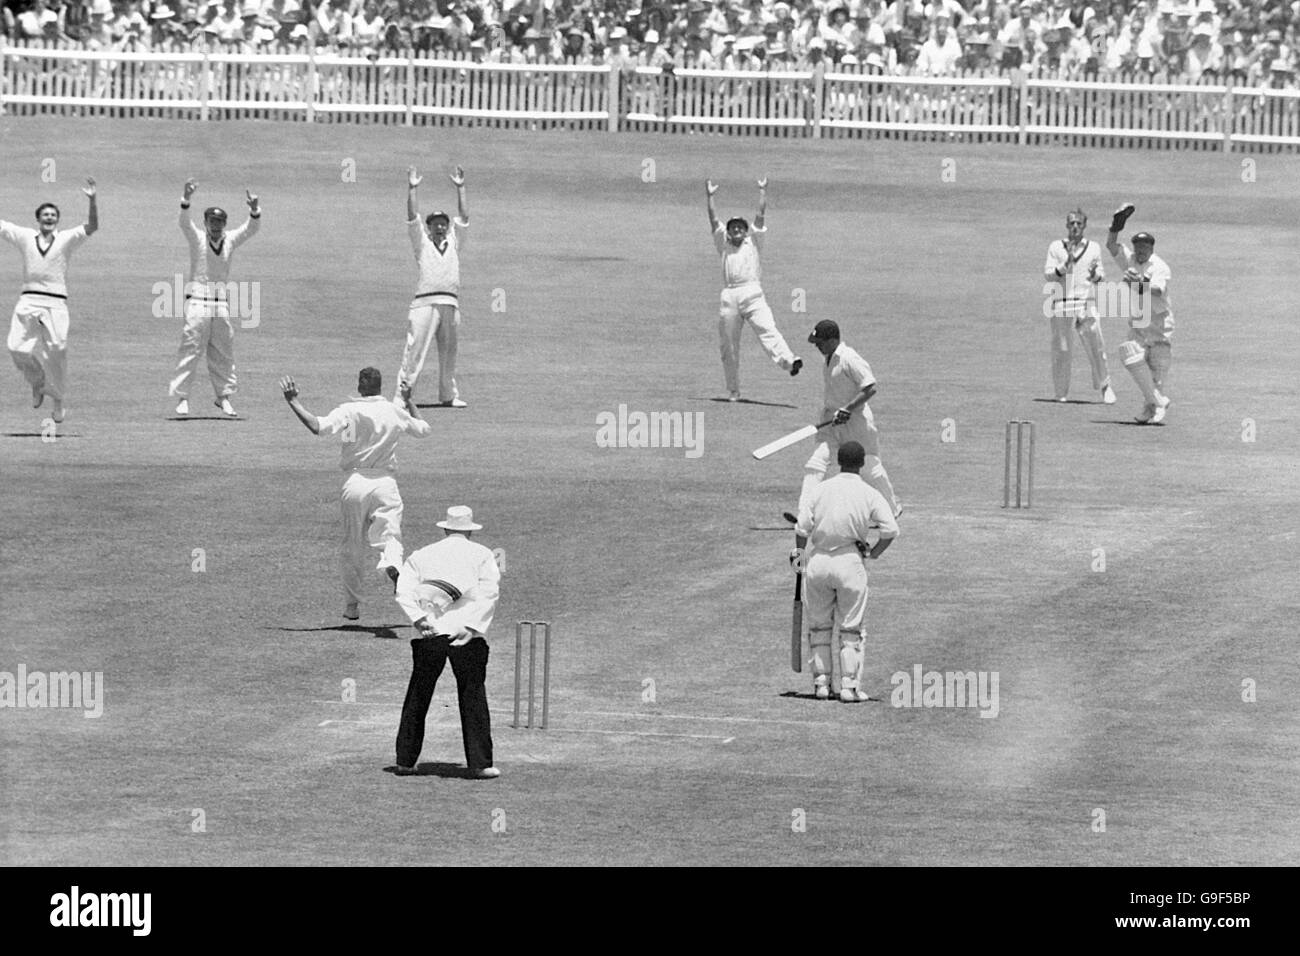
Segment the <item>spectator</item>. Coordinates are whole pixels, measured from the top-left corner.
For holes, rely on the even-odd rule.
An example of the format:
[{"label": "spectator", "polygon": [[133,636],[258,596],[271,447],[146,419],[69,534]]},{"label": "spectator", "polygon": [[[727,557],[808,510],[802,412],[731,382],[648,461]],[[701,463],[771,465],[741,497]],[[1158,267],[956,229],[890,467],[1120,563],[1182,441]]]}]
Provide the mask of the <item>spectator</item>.
[{"label": "spectator", "polygon": [[1209,22],[1202,22],[1192,30],[1192,43],[1186,54],[1184,65],[1186,76],[1189,82],[1195,83],[1206,73],[1217,76],[1223,71],[1223,47],[1214,39],[1215,31]]},{"label": "spectator", "polygon": [[916,71],[923,75],[949,75],[955,73],[963,55],[962,47],[950,29],[951,17],[945,12],[939,12],[935,18],[933,35],[922,45],[916,63]]},{"label": "spectator", "polygon": [[62,33],[59,14],[48,8],[44,0],[33,0],[29,8],[16,17],[17,30],[15,35],[20,39],[33,40],[58,38]]},{"label": "spectator", "polygon": [[386,29],[386,21],[380,13],[378,0],[366,0],[361,14],[353,20],[352,25],[353,36],[357,45],[370,49],[378,49]]}]

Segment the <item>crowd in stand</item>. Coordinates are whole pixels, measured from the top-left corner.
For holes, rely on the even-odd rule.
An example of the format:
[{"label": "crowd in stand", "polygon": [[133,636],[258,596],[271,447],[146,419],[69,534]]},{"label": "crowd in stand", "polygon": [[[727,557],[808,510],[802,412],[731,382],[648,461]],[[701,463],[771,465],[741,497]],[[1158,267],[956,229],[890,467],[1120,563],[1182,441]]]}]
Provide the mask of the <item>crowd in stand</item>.
[{"label": "crowd in stand", "polygon": [[412,50],[449,53],[488,62],[612,64],[621,68],[818,69],[824,66],[860,71],[944,75],[970,71],[1024,69],[1041,76],[1074,77],[1157,74],[1194,81],[1205,75],[1256,85],[1289,86],[1294,83],[1300,3],[1269,0],[1073,0],[765,0],[347,0],[3,0],[4,14],[0,29],[12,41],[79,43],[91,49],[227,49],[242,52],[311,48],[322,51],[354,51],[371,57]]}]

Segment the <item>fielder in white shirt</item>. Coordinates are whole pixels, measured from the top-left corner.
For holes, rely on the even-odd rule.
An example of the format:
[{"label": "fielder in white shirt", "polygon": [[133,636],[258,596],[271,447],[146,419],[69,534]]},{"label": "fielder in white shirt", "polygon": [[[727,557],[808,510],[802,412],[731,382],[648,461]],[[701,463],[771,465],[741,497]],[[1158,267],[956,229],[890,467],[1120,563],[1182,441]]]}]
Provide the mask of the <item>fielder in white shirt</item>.
[{"label": "fielder in white shirt", "polygon": [[1107,249],[1121,269],[1131,297],[1129,312],[1130,331],[1127,339],[1119,345],[1120,357],[1144,395],[1144,409],[1136,419],[1139,424],[1162,424],[1172,401],[1164,393],[1164,385],[1171,366],[1172,350],[1170,338],[1175,328],[1170,293],[1171,270],[1162,258],[1154,254],[1155,239],[1149,232],[1139,232],[1132,237],[1130,248],[1119,243],[1118,235],[1136,207],[1126,203],[1114,214],[1107,240]]},{"label": "fielder in white shirt", "polygon": [[744,322],[748,322],[758,336],[761,345],[775,364],[793,376],[798,374],[803,364],[802,359],[794,355],[776,326],[773,315],[762,290],[759,244],[765,234],[766,178],[757,181],[759,189],[759,205],[752,231],[747,220],[740,217],[730,218],[724,227],[717,217],[714,197],[719,187],[710,180],[706,181],[707,213],[716,249],[722,258],[723,284],[720,302],[719,330],[721,355],[729,401],[740,401],[739,373],[740,337]]},{"label": "fielder in white shirt", "polygon": [[408,167],[407,226],[413,252],[419,267],[419,285],[409,308],[406,341],[394,401],[400,403],[400,389],[407,385],[413,391],[418,381],[431,343],[437,342],[439,366],[438,401],[444,407],[463,408],[468,404],[461,400],[455,378],[458,332],[461,319],[459,307],[460,272],[459,253],[465,242],[469,216],[464,171],[458,165],[450,178],[457,190],[458,216],[454,221],[443,211],[434,211],[421,224],[415,192],[423,180],[414,167]]},{"label": "fielder in white shirt", "polygon": [[206,356],[207,369],[215,395],[214,403],[227,417],[237,416],[228,399],[238,388],[233,351],[234,331],[230,311],[230,263],[235,250],[259,231],[261,211],[258,197],[246,190],[249,219],[241,226],[227,233],[228,214],[220,207],[210,207],[204,211],[204,227],[200,228],[191,220],[188,210],[198,183],[190,178],[184,187],[178,222],[190,250],[190,275],[186,284],[184,325],[176,370],[169,387],[169,394],[180,399],[175,412],[181,417],[189,415],[188,396],[200,358]]},{"label": "fielder in white shirt", "polygon": [[[806,584],[805,603],[809,625],[809,640],[815,695],[819,700],[829,698],[832,632],[838,615],[840,629],[841,701],[853,703],[871,699],[861,687],[866,636],[865,612],[869,590],[864,559],[877,559],[900,533],[889,502],[859,476],[866,456],[862,445],[850,440],[839,446],[837,460],[841,473],[819,484],[800,510],[796,526],[796,544],[802,557]],[[879,539],[868,548],[868,535],[878,528]]]},{"label": "fielder in white shirt", "polygon": [[66,352],[70,318],[67,307],[66,274],[71,254],[98,229],[97,196],[94,179],[88,179],[83,191],[90,201],[86,224],[71,230],[57,231],[61,215],[57,206],[46,201],[36,209],[37,229],[21,227],[0,219],[0,237],[18,249],[23,261],[23,278],[20,295],[13,311],[7,345],[14,363],[23,374],[32,392],[33,407],[39,408],[48,394],[52,400],[52,419],[60,424],[65,418]]},{"label": "fielder in white shirt", "polygon": [[1096,286],[1105,279],[1100,244],[1083,237],[1088,218],[1080,208],[1067,213],[1067,237],[1053,241],[1049,246],[1044,269],[1045,286],[1051,325],[1052,372],[1056,402],[1067,402],[1072,370],[1072,329],[1076,331],[1087,353],[1091,365],[1093,388],[1100,389],[1104,403],[1113,405],[1116,400],[1109,376],[1096,300]]},{"label": "fielder in white shirt", "polygon": [[347,475],[341,494],[343,530],[341,549],[341,566],[345,601],[344,618],[358,620],[366,565],[376,549],[381,553],[376,566],[395,586],[404,557],[400,529],[403,505],[395,478],[396,466],[395,446],[403,433],[422,439],[430,434],[430,426],[420,418],[408,390],[403,388],[404,409],[383,398],[381,373],[372,366],[360,370],[358,382],[359,398],[342,404],[320,418],[308,411],[298,399],[298,388],[291,377],[282,378],[279,384],[286,400],[301,422],[316,435],[341,435],[341,467]]},{"label": "fielder in white shirt", "polygon": [[499,595],[500,570],[490,549],[469,539],[480,528],[468,506],[452,506],[438,526],[444,530],[444,539],[412,553],[402,568],[396,589],[396,600],[419,633],[412,641],[413,668],[403,707],[396,743],[397,765],[391,770],[402,775],[417,773],[416,763],[423,745],[425,720],[439,677],[449,659],[455,676],[468,776],[489,779],[500,775],[493,765],[493,746],[485,684],[489,650],[486,634],[493,620]]}]

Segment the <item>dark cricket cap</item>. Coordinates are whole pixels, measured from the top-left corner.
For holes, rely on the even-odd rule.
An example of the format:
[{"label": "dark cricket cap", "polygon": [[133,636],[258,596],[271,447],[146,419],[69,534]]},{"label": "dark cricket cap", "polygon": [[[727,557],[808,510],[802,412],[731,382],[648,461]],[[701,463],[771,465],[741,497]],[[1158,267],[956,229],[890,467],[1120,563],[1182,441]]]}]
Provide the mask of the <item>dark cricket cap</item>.
[{"label": "dark cricket cap", "polygon": [[861,444],[855,441],[849,441],[842,444],[837,451],[837,464],[842,468],[861,468],[865,462],[865,449]]},{"label": "dark cricket cap", "polygon": [[219,219],[224,221],[228,220],[228,214],[223,208],[213,206],[204,210],[204,219],[212,218]]},{"label": "dark cricket cap", "polygon": [[840,338],[840,330],[838,324],[832,320],[821,320],[816,325],[808,340],[811,343]]},{"label": "dark cricket cap", "polygon": [[1147,232],[1139,232],[1132,237],[1132,243],[1135,244],[1143,243],[1153,245],[1156,243],[1153,235]]}]

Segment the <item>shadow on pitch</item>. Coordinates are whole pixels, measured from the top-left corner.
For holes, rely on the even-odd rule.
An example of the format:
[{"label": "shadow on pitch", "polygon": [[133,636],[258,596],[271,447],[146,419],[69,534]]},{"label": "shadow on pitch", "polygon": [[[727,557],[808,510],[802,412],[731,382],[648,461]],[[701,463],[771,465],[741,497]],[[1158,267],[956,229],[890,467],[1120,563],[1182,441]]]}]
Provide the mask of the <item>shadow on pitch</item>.
[{"label": "shadow on pitch", "polygon": [[232,418],[223,414],[203,415],[192,414],[184,416],[171,416],[166,420],[174,422],[187,422],[194,421],[211,422],[215,421],[228,422],[236,422],[243,421],[242,417],[238,416]]},{"label": "shadow on pitch", "polygon": [[424,762],[417,764],[413,772],[408,771],[398,775],[396,765],[391,765],[383,768],[386,773],[403,776],[433,776],[456,779],[472,779],[467,767],[444,762]]},{"label": "shadow on pitch", "polygon": [[1036,403],[1078,405],[1084,405],[1105,404],[1098,399],[1097,401],[1077,399],[1068,399],[1064,402],[1059,402],[1055,399],[1041,398],[1036,398],[1031,400]]},{"label": "shadow on pitch", "polygon": [[[815,694],[811,692],[786,691],[779,695],[783,698],[801,699],[821,703],[842,703],[839,699],[838,695],[833,695],[829,699],[820,701],[816,698]],[[868,701],[864,701],[859,703],[877,703],[882,702],[882,699],[875,696],[871,696]]]},{"label": "shadow on pitch", "polygon": [[1097,424],[1119,425],[1122,426],[1163,428],[1165,423],[1141,422],[1132,419],[1121,419],[1119,420],[1106,419],[1102,420],[1092,420],[1092,423]]},{"label": "shadow on pitch", "polygon": [[[44,437],[44,433],[40,432],[10,432],[3,433],[3,437],[26,438],[40,438]],[[56,433],[54,437],[56,441],[68,438],[77,438],[82,436],[74,433]]]},{"label": "shadow on pitch", "polygon": [[752,405],[766,407],[796,409],[800,406],[785,403],[769,402],[742,398],[733,403],[729,399],[724,397],[702,398],[697,397],[691,400],[700,401],[707,401],[717,403],[729,404]]},{"label": "shadow on pitch", "polygon": [[328,632],[359,633],[364,633],[378,639],[397,640],[400,636],[393,626],[375,626],[348,623],[344,624],[305,628],[281,627],[265,628],[284,632],[305,633]]}]

